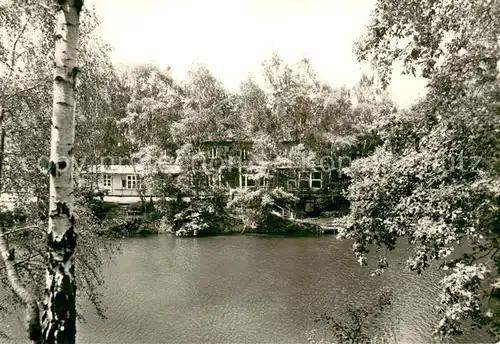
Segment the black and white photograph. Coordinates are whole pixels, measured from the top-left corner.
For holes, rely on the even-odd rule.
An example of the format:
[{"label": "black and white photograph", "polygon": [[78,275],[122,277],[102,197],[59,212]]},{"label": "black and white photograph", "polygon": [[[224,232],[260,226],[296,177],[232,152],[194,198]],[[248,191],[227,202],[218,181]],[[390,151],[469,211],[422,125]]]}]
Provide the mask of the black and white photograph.
[{"label": "black and white photograph", "polygon": [[500,343],[500,0],[0,0],[0,344],[369,344]]}]

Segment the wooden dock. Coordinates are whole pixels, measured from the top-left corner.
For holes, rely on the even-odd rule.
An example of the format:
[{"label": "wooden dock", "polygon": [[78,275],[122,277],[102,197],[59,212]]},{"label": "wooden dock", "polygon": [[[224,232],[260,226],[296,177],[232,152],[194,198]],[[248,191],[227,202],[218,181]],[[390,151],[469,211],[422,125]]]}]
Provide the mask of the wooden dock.
[{"label": "wooden dock", "polygon": [[338,234],[339,228],[340,227],[329,225],[331,224],[326,223],[323,221],[317,221],[317,219],[311,218],[308,218],[304,219],[289,219],[289,220],[304,224],[316,226],[320,229],[319,230],[320,234]]},{"label": "wooden dock", "polygon": [[332,224],[333,219],[316,218],[308,218],[300,219],[295,217],[295,213],[291,211],[287,212],[282,210],[283,211],[272,211],[273,214],[285,220],[305,225],[313,226],[317,227],[320,234],[337,234],[341,226]]}]

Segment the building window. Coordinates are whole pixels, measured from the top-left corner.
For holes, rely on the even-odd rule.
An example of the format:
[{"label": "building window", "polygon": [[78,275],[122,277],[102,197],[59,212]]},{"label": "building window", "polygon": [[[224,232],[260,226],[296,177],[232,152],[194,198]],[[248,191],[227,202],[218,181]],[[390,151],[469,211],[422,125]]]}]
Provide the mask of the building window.
[{"label": "building window", "polygon": [[111,187],[112,183],[112,179],[111,175],[107,174],[103,174],[102,177],[102,186],[105,187]]},{"label": "building window", "polygon": [[307,174],[301,173],[300,176],[299,181],[299,185],[301,189],[321,189],[322,187],[322,173],[320,172],[312,172]]},{"label": "building window", "polygon": [[300,189],[308,189],[310,186],[310,174],[300,173],[299,180],[299,185]]},{"label": "building window", "polygon": [[127,181],[126,188],[131,189],[136,189],[137,187],[137,179],[135,175],[128,175],[127,177]]},{"label": "building window", "polygon": [[210,149],[209,152],[209,158],[216,158],[217,156],[217,149],[218,148],[214,147]]},{"label": "building window", "polygon": [[136,189],[141,187],[141,179],[139,175],[127,175],[126,182],[126,188],[129,189]]},{"label": "building window", "polygon": [[260,180],[259,178],[259,187],[262,188],[268,188],[269,186],[269,179],[265,178],[261,178]]},{"label": "building window", "polygon": [[243,148],[240,152],[240,156],[242,161],[247,160],[247,158],[248,154],[247,149]]},{"label": "building window", "polygon": [[311,175],[311,188],[316,189],[320,189],[322,186],[322,176],[321,172],[312,172]]},{"label": "building window", "polygon": [[254,179],[252,179],[250,175],[245,175],[244,178],[244,187],[247,188],[251,187],[255,187],[256,184]]},{"label": "building window", "polygon": [[219,181],[220,181],[219,176],[213,175],[209,175],[208,178],[208,186],[213,187],[217,186]]}]

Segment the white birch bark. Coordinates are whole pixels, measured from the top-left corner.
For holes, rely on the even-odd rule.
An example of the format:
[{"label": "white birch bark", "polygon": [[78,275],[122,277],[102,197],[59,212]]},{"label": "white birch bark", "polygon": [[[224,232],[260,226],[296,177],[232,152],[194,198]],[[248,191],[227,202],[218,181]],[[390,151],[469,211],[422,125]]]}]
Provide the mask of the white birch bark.
[{"label": "white birch bark", "polygon": [[75,97],[76,77],[78,73],[77,62],[80,12],[83,5],[83,0],[55,0],[58,7],[56,24],[55,41],[53,109],[51,135],[49,222],[47,238],[48,249],[45,298],[42,320],[43,324],[43,338],[45,343],[74,343],[76,335],[76,294],[74,253],[76,246],[76,235],[74,227],[73,162],[73,148],[75,132]]}]

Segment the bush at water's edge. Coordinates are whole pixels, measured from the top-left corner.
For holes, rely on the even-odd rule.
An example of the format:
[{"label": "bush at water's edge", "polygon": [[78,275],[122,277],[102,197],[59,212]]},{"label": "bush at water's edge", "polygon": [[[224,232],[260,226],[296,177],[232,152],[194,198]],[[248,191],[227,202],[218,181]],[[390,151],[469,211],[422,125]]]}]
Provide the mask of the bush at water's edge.
[{"label": "bush at water's edge", "polygon": [[126,220],[114,226],[110,226],[106,233],[101,233],[107,236],[116,238],[125,237],[140,237],[152,235],[159,233],[159,221],[155,220],[156,221],[147,222],[142,218],[139,217]]},{"label": "bush at water's edge", "polygon": [[263,214],[255,228],[248,228],[244,229],[243,223],[237,219],[228,215],[224,209],[216,209],[207,202],[194,202],[191,204],[185,204],[183,209],[178,209],[178,205],[172,205],[171,210],[176,212],[169,213],[156,211],[153,213],[147,213],[139,214],[134,218],[120,222],[119,224],[109,227],[108,235],[112,237],[126,237],[145,236],[163,233],[170,233],[179,236],[194,237],[228,234],[245,233],[268,234],[297,235],[312,235],[318,233],[318,227],[312,224],[305,224],[283,219],[271,213]]},{"label": "bush at water's edge", "polygon": [[319,229],[316,225],[296,222],[292,220],[284,219],[272,213],[264,213],[255,228],[249,228],[244,231],[248,233],[271,234],[299,235],[310,235],[318,233]]}]

